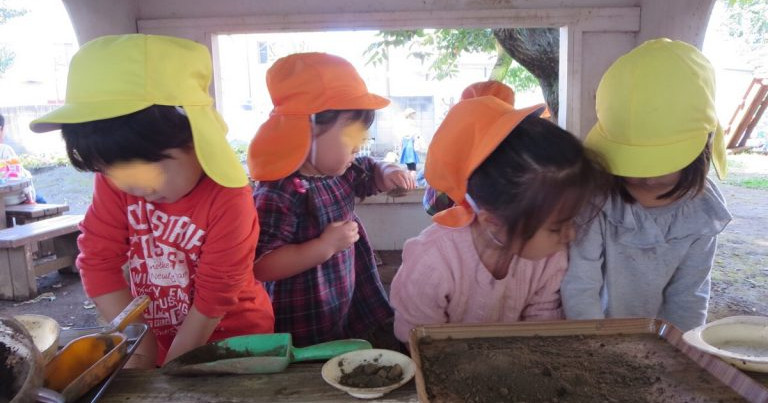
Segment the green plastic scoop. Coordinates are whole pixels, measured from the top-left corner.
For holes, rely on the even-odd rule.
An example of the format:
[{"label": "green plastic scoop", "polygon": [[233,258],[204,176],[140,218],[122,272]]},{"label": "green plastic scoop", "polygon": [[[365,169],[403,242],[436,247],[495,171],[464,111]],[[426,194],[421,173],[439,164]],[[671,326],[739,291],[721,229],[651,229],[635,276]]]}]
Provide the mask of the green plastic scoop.
[{"label": "green plastic scoop", "polygon": [[291,362],[318,360],[326,360],[341,354],[352,351],[373,348],[368,341],[360,339],[346,339],[327,342],[301,348],[293,347],[291,333],[277,333],[240,336],[230,338],[207,344],[192,350],[167,363],[163,368],[164,373],[171,375],[246,374],[261,374],[283,372]]}]

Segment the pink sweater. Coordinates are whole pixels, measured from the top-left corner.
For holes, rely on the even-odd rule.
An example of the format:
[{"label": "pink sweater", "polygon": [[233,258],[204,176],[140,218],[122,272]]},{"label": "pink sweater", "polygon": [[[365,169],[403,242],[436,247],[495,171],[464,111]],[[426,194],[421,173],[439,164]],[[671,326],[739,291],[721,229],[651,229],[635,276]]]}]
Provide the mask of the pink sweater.
[{"label": "pink sweater", "polygon": [[563,315],[559,288],[567,267],[567,251],[563,250],[545,259],[534,261],[516,258],[511,264],[509,273],[504,279],[496,280],[482,263],[474,247],[469,226],[458,228],[449,228],[433,224],[416,237],[407,241],[404,246],[402,264],[394,278],[391,289],[391,303],[395,311],[395,334],[399,340],[407,343],[410,329],[423,324],[501,322],[512,322],[524,320],[539,320],[562,319]]}]

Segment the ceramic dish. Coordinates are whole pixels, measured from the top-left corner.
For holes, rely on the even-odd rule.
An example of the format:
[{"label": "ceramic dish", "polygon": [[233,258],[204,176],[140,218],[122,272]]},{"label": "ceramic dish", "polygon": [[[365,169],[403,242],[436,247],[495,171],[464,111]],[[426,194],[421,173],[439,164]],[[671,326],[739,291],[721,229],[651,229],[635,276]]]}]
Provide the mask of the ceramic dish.
[{"label": "ceramic dish", "polygon": [[754,316],[733,316],[714,321],[686,332],[683,337],[687,343],[703,351],[716,356],[737,367],[745,370],[768,373],[768,317]]},{"label": "ceramic dish", "polygon": [[42,354],[43,359],[45,363],[49,362],[56,353],[58,348],[60,334],[61,330],[57,321],[50,317],[42,315],[28,314],[16,315],[15,319],[23,325],[32,336],[34,344]]},{"label": "ceramic dish", "polygon": [[[383,349],[367,349],[346,353],[333,358],[326,362],[322,368],[322,376],[325,381],[336,388],[346,392],[354,397],[364,399],[371,399],[378,398],[400,387],[412,379],[415,373],[415,366],[413,361],[410,357],[395,351]],[[402,376],[399,382],[389,385],[380,387],[362,388],[352,387],[341,384],[340,380],[343,375],[350,373],[359,365],[370,363],[387,366],[398,364],[402,367]]]}]

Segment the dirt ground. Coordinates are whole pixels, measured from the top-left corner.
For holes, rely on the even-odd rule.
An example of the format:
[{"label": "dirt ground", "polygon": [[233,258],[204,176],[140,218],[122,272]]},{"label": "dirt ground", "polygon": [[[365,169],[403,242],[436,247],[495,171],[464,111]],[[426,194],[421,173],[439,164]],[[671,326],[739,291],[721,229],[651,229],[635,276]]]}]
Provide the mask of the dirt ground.
[{"label": "dirt ground", "polygon": [[708,319],[710,321],[733,315],[755,315],[768,316],[768,191],[722,184],[720,187],[727,201],[734,219],[720,236],[712,277],[712,289]]},{"label": "dirt ground", "polygon": [[[727,200],[734,219],[721,236],[713,273],[712,290],[708,321],[732,315],[759,315],[768,316],[768,229],[768,190],[751,189],[722,183],[721,188]],[[99,325],[98,315],[92,303],[85,297],[77,275],[54,273],[38,279],[40,296],[35,300],[20,303],[11,301],[0,301],[0,314],[11,315],[26,313],[44,314],[53,317],[65,328],[79,328]],[[35,183],[39,193],[43,194],[49,202],[68,203],[72,213],[84,213],[90,197],[72,189],[84,186],[88,188],[92,180],[92,175],[75,172],[70,168],[58,168],[51,171],[39,173],[35,176]],[[383,263],[380,267],[383,281],[387,287],[400,263],[400,251],[379,251]]]},{"label": "dirt ground", "polygon": [[604,336],[521,337],[432,340],[423,339],[419,346],[427,392],[432,402],[499,402],[504,401],[527,402],[737,402],[744,401],[739,395],[697,365],[670,343],[652,334],[632,334]]}]

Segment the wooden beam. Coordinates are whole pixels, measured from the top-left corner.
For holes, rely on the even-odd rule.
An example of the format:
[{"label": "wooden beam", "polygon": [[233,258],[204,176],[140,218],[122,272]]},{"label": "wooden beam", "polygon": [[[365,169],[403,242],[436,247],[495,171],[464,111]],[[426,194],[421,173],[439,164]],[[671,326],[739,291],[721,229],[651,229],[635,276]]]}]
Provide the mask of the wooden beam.
[{"label": "wooden beam", "polygon": [[138,20],[139,33],[170,34],[191,29],[222,34],[266,32],[311,31],[328,30],[389,30],[423,28],[486,28],[519,27],[559,27],[567,25],[578,25],[582,30],[597,31],[620,31],[637,32],[640,28],[640,7],[607,7],[603,8],[589,7],[575,8],[511,9],[491,9],[373,12],[365,13],[259,15],[249,15],[238,17],[143,19]]}]

